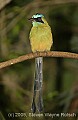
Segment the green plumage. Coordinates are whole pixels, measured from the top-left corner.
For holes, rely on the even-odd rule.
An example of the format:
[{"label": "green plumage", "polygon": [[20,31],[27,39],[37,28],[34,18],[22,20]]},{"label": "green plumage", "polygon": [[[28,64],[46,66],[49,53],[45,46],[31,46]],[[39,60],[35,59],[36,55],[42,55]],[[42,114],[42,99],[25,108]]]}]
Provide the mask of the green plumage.
[{"label": "green plumage", "polygon": [[51,29],[47,22],[44,18],[42,18],[44,22],[45,23],[42,23],[40,24],[34,21],[33,25],[34,23],[34,25],[31,30],[30,33],[30,40],[31,48],[33,52],[40,51],[49,51],[52,45],[53,41],[52,40],[52,36]]}]

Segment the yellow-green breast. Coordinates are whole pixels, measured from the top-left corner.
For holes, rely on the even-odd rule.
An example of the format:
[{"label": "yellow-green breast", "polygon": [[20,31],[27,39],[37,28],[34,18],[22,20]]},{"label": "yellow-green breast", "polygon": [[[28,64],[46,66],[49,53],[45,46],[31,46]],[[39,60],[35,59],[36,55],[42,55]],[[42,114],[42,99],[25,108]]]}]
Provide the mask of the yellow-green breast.
[{"label": "yellow-green breast", "polygon": [[41,51],[49,51],[51,48],[53,42],[52,37],[51,29],[49,25],[48,24],[46,25],[47,24],[42,24],[41,26],[41,24],[37,26],[33,26],[31,29],[30,34],[30,41],[32,52]]}]

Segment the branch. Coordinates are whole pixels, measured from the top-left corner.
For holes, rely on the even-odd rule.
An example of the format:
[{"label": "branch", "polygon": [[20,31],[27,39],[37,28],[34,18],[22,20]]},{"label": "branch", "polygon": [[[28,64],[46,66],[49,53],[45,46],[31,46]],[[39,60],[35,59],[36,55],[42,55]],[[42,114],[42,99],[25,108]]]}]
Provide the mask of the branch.
[{"label": "branch", "polygon": [[4,7],[9,3],[12,1],[10,0],[1,0],[0,6],[0,10]]},{"label": "branch", "polygon": [[64,52],[52,51],[48,51],[50,52],[41,52],[31,53],[21,56],[17,58],[16,58],[3,62],[0,63],[0,69],[5,67],[10,66],[12,65],[26,60],[35,58],[40,56],[45,57],[58,57],[67,58],[78,59],[78,54],[74,53]]}]

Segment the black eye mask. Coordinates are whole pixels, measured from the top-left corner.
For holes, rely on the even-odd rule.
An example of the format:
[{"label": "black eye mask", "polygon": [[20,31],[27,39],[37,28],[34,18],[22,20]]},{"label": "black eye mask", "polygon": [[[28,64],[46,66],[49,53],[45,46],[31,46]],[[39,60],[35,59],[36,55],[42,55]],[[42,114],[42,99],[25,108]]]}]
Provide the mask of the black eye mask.
[{"label": "black eye mask", "polygon": [[33,19],[37,22],[44,23],[41,18],[42,17],[37,17],[39,18],[35,18]]}]

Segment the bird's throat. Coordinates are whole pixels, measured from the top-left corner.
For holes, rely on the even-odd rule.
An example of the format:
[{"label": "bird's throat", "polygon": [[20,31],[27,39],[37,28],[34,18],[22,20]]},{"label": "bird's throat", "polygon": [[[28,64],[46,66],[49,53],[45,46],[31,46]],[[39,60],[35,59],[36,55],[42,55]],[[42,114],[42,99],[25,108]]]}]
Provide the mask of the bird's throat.
[{"label": "bird's throat", "polygon": [[38,22],[33,21],[33,23],[32,21],[33,27],[37,27],[41,24],[43,24]]}]

